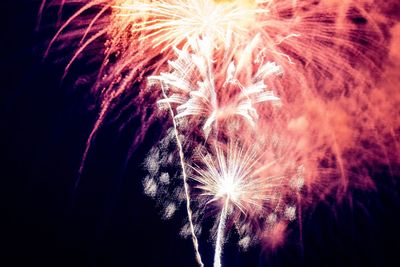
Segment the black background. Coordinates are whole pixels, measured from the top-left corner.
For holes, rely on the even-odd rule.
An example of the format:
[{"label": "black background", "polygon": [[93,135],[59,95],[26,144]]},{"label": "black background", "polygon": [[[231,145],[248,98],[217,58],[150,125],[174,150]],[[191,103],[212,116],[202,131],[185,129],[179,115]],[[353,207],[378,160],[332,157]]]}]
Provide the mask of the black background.
[{"label": "black background", "polygon": [[[183,214],[179,213],[170,221],[161,220],[154,201],[144,195],[141,182],[143,175],[141,164],[145,155],[158,133],[157,126],[152,127],[143,143],[127,161],[126,156],[138,123],[132,122],[120,131],[118,121],[108,123],[102,128],[93,145],[79,187],[74,186],[85,143],[96,118],[97,108],[88,108],[96,102],[89,95],[90,79],[80,79],[78,84],[73,82],[80,72],[84,72],[87,65],[78,63],[70,76],[64,83],[60,82],[65,64],[51,60],[43,60],[43,50],[48,40],[54,33],[54,28],[44,25],[39,32],[35,31],[39,1],[1,1],[0,64],[0,96],[1,154],[0,183],[1,205],[0,266],[196,266],[191,241],[178,236]],[[225,266],[398,266],[400,250],[400,200],[398,186],[383,168],[374,174],[378,190],[369,192],[352,191],[353,199],[336,205],[333,199],[320,204],[303,218],[303,243],[299,243],[299,228],[296,222],[290,225],[286,244],[275,250],[256,248],[241,253],[233,241],[226,245],[223,260]],[[206,238],[200,244],[206,266],[212,266],[213,249]]]}]

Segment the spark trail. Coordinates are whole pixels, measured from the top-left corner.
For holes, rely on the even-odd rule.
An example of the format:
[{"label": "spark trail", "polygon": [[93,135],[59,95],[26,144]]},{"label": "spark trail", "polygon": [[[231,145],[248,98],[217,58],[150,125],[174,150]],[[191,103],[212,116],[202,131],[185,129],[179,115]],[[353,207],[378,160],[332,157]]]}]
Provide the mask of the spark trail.
[{"label": "spark trail", "polygon": [[[179,152],[180,164],[182,171],[183,181],[186,200],[186,208],[192,239],[194,246],[197,261],[200,266],[204,266],[203,261],[202,263],[201,255],[199,251],[199,247],[198,240],[196,236],[193,224],[192,218],[191,201],[189,190],[189,186],[187,180],[188,180],[186,172],[186,165],[184,157],[183,147],[181,142],[179,138],[179,133],[177,127],[176,121],[173,110],[170,104],[168,104],[168,108],[170,112],[173,124],[175,138],[178,148]],[[163,95],[165,99],[167,96],[164,89],[162,89]]]},{"label": "spark trail", "polygon": [[221,260],[222,248],[224,240],[224,232],[227,216],[228,209],[229,197],[227,197],[222,208],[220,218],[218,224],[217,236],[216,241],[216,245],[214,259],[214,267],[220,267],[221,265]]}]

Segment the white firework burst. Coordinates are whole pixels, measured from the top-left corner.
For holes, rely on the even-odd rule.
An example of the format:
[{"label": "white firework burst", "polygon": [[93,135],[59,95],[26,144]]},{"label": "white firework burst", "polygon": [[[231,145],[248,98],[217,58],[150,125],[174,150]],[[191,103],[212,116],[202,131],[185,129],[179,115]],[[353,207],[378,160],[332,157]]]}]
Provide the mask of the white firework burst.
[{"label": "white firework burst", "polygon": [[[186,50],[174,49],[177,55],[177,59],[173,61],[168,61],[171,71],[169,72],[164,72],[157,76],[153,76],[149,77],[149,84],[160,83],[167,97],[157,102],[161,106],[176,106],[176,112],[175,119],[181,119],[190,116],[199,116],[205,119],[202,129],[207,137],[218,118],[236,115],[243,117],[250,125],[254,127],[258,118],[258,114],[254,104],[270,101],[276,104],[281,100],[267,86],[264,81],[267,77],[282,73],[282,69],[273,62],[262,63],[247,81],[241,82],[239,78],[247,61],[250,60],[254,47],[260,39],[257,35],[250,44],[244,49],[241,57],[236,65],[234,60],[230,61],[227,67],[220,66],[216,70],[213,60],[213,49],[211,40],[207,38],[191,40],[193,52]],[[224,83],[216,83],[216,75],[222,74],[219,69],[227,69],[222,72],[224,79]],[[240,92],[232,97],[232,94],[235,90]],[[222,99],[228,97],[228,101],[219,101]],[[256,58],[260,58],[260,53]]]},{"label": "white firework burst", "polygon": [[261,164],[260,160],[263,156],[257,148],[244,149],[237,143],[230,142],[226,150],[219,146],[215,146],[215,155],[209,154],[201,155],[201,167],[197,166],[192,166],[194,173],[191,178],[197,183],[196,187],[201,191],[200,195],[204,203],[208,204],[215,203],[219,203],[227,201],[232,208],[246,216],[248,216],[256,211],[261,215],[267,210],[274,210],[270,207],[279,200],[282,194],[282,189],[286,187],[287,180],[284,175],[265,175],[269,167],[273,166],[276,162],[275,160],[265,165]]},{"label": "white firework burst", "polygon": [[144,40],[149,40],[154,47],[162,47],[162,51],[185,42],[189,39],[198,38],[206,35],[210,37],[215,47],[222,45],[228,46],[235,41],[236,42],[247,37],[250,25],[255,25],[256,18],[259,13],[267,13],[266,9],[258,7],[258,2],[250,0],[239,0],[235,1],[225,0],[163,0],[149,1],[147,0],[135,1],[130,0],[114,7],[120,10],[119,16],[128,17],[132,22],[133,27],[132,32],[147,32],[141,38]]},{"label": "white firework burst", "polygon": [[[260,160],[265,157],[255,146],[248,149],[242,148],[239,143],[230,142],[227,149],[217,146],[215,148],[215,154],[209,154],[201,155],[201,166],[192,166],[193,172],[191,179],[197,184],[196,187],[200,192],[197,198],[198,202],[205,206],[210,205],[217,206],[221,211],[218,223],[216,238],[214,262],[214,266],[221,266],[221,256],[226,225],[228,218],[235,218],[235,224],[240,227],[248,224],[252,225],[252,220],[258,220],[263,217],[266,222],[269,215],[276,217],[276,213],[281,212],[290,220],[294,219],[296,211],[294,207],[285,205],[285,199],[289,185],[287,177],[283,174],[271,175],[269,168],[276,164],[278,160],[274,160],[266,164],[261,164]],[[250,243],[250,237],[246,235],[240,244],[243,246]]]}]

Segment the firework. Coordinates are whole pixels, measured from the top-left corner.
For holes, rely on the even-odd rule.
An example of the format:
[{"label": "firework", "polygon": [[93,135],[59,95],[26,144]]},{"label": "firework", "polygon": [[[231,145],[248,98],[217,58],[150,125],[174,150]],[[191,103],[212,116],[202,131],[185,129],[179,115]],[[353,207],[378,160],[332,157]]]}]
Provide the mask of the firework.
[{"label": "firework", "polygon": [[[389,167],[394,177],[397,170],[391,167],[398,163],[398,135],[399,123],[393,111],[399,102],[396,92],[396,55],[390,48],[385,26],[392,23],[389,18],[383,23],[381,7],[369,1],[262,1],[172,0],[142,1],[130,0],[62,1],[58,5],[42,2],[40,14],[55,6],[61,18],[63,7],[71,3],[79,6],[75,13],[64,22],[49,45],[46,56],[50,56],[51,49],[64,49],[70,45],[78,47],[66,64],[65,75],[87,50],[101,43],[105,48],[92,92],[99,97],[99,115],[87,142],[80,169],[81,174],[91,144],[103,122],[129,96],[129,104],[138,107],[133,117],[140,119],[141,126],[134,138],[131,152],[135,149],[143,139],[149,126],[161,118],[152,105],[168,110],[169,122],[165,122],[166,135],[157,145],[157,153],[151,151],[146,161],[149,174],[144,181],[145,193],[156,199],[165,189],[183,203],[169,202],[165,205],[164,218],[170,218],[179,205],[184,203],[188,219],[187,231],[192,238],[198,264],[203,266],[198,243],[198,234],[206,208],[213,207],[215,222],[215,266],[220,266],[222,249],[226,234],[233,221],[237,221],[235,227],[242,237],[239,243],[245,246],[266,236],[274,225],[281,225],[297,216],[296,204],[310,207],[328,195],[334,195],[339,199],[346,197],[349,188],[372,188],[373,184],[364,162],[375,161]],[[366,23],[355,23],[357,17],[365,18]],[[263,219],[255,223],[255,217]]]},{"label": "firework", "polygon": [[[260,157],[254,149],[245,152],[238,144],[231,143],[226,153],[219,147],[215,147],[215,155],[210,154],[202,155],[200,161],[202,166],[190,167],[196,174],[189,177],[197,183],[196,188],[201,191],[199,198],[193,198],[189,192],[189,185],[185,159],[183,142],[187,142],[187,138],[181,139],[176,121],[185,119],[189,125],[196,127],[199,121],[198,117],[204,117],[205,123],[201,128],[204,133],[204,139],[210,142],[217,141],[221,138],[217,133],[224,129],[216,122],[223,118],[231,123],[236,122],[242,125],[246,124],[250,126],[250,131],[254,131],[258,117],[257,111],[254,104],[270,101],[279,103],[279,98],[274,95],[273,91],[265,91],[267,87],[265,81],[275,74],[281,74],[281,69],[275,63],[269,62],[265,63],[259,53],[253,50],[257,45],[258,35],[244,49],[242,56],[234,59],[238,62],[233,61],[223,64],[213,63],[214,49],[209,38],[190,40],[192,52],[176,49],[177,59],[169,62],[171,72],[163,73],[159,76],[148,77],[153,88],[159,83],[164,98],[158,101],[160,108],[167,107],[170,113],[173,123],[173,130],[178,148],[189,220],[189,227],[195,247],[198,261],[202,264],[198,249],[198,245],[193,220],[199,220],[191,215],[197,214],[211,204],[222,202],[220,218],[218,222],[216,238],[214,266],[221,266],[222,245],[225,241],[224,234],[228,214],[237,218],[237,228],[246,233],[254,232],[250,226],[244,227],[252,216],[266,221],[266,214],[274,216],[285,202],[287,183],[288,179],[283,175],[275,176],[269,176],[264,173],[278,160],[255,167]],[[223,77],[216,82],[215,74],[222,74],[220,69],[226,70]],[[242,69],[244,65],[249,63],[257,67]],[[190,202],[196,202],[196,209],[193,213]],[[233,214],[233,210],[239,210],[243,217]],[[151,188],[154,182],[147,182],[145,188]],[[211,124],[215,133],[210,139]],[[226,131],[227,136],[232,136],[232,131]],[[238,116],[244,118],[243,123],[239,120]],[[172,105],[176,105],[177,116]],[[295,212],[291,211],[291,218]],[[280,166],[284,169],[285,163]],[[248,213],[253,210],[253,215]]]},{"label": "firework", "polygon": [[[251,220],[265,220],[270,216],[275,216],[280,207],[284,201],[285,190],[288,186],[287,181],[289,180],[283,175],[268,175],[269,167],[274,166],[274,161],[264,165],[259,162],[262,155],[254,148],[246,150],[242,148],[236,143],[230,143],[226,152],[219,147],[215,147],[215,157],[209,154],[201,156],[202,167],[197,166],[193,167],[194,174],[191,178],[199,184],[195,187],[200,190],[199,196],[200,200],[205,206],[214,204],[220,207],[221,210],[217,229],[214,262],[214,267],[221,266],[221,259],[222,247],[224,242],[224,233],[228,217],[236,218],[236,223],[239,228],[245,225],[249,221],[251,226]],[[292,210],[289,218],[293,219],[295,212]],[[286,208],[288,213],[290,208]]]},{"label": "firework", "polygon": [[[207,137],[210,132],[213,124],[216,124],[217,119],[234,115],[242,116],[250,125],[254,127],[258,118],[258,114],[253,105],[267,101],[279,103],[279,99],[272,90],[266,90],[268,86],[264,83],[265,77],[281,73],[281,68],[271,61],[260,65],[255,73],[245,82],[249,83],[245,85],[238,79],[241,75],[240,69],[236,67],[235,62],[231,61],[227,67],[224,65],[217,67],[220,69],[226,69],[225,79],[216,81],[215,74],[219,70],[215,70],[212,62],[213,56],[210,39],[201,40],[197,39],[192,47],[194,47],[196,52],[192,54],[186,51],[175,49],[179,59],[168,62],[172,70],[168,73],[163,73],[159,76],[153,76],[148,79],[152,82],[161,82],[163,87],[171,94],[164,99],[157,101],[160,106],[167,104],[177,105],[177,114],[174,119],[181,119],[188,116],[201,116],[206,118],[202,129]],[[224,101],[221,101],[221,95],[226,94],[231,95],[235,90],[239,93],[234,97],[230,97]]]}]

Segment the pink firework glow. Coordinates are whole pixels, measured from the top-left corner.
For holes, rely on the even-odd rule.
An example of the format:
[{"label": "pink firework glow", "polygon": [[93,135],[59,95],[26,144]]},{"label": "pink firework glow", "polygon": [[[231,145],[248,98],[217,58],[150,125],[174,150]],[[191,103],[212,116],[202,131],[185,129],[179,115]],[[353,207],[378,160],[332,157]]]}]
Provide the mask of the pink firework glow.
[{"label": "pink firework glow", "polygon": [[[86,59],[88,50],[97,49],[95,60],[102,62],[97,70],[92,93],[98,98],[98,118],[88,138],[79,171],[81,175],[92,143],[103,123],[128,95],[130,104],[137,107],[134,116],[141,119],[140,131],[133,138],[132,152],[141,142],[152,124],[161,123],[165,134],[143,160],[148,172],[143,181],[144,193],[162,202],[164,218],[170,218],[183,202],[187,216],[181,234],[192,238],[197,263],[203,267],[199,236],[204,218],[212,218],[215,222],[210,232],[215,246],[214,266],[222,266],[222,249],[229,231],[236,231],[240,236],[239,245],[244,248],[256,243],[272,245],[282,242],[288,222],[297,219],[300,225],[303,214],[328,197],[333,197],[338,201],[351,197],[350,189],[374,190],[374,184],[370,172],[371,166],[385,166],[393,177],[399,176],[399,87],[400,55],[395,45],[399,42],[400,25],[389,11],[394,7],[389,2],[366,0],[323,0],[319,1],[273,0],[140,0],[70,0],[42,1],[38,21],[47,12],[57,10],[60,28],[49,44],[45,57],[68,46],[77,47],[66,64],[64,79],[77,61]],[[67,16],[62,15],[65,8],[74,11]]]}]

